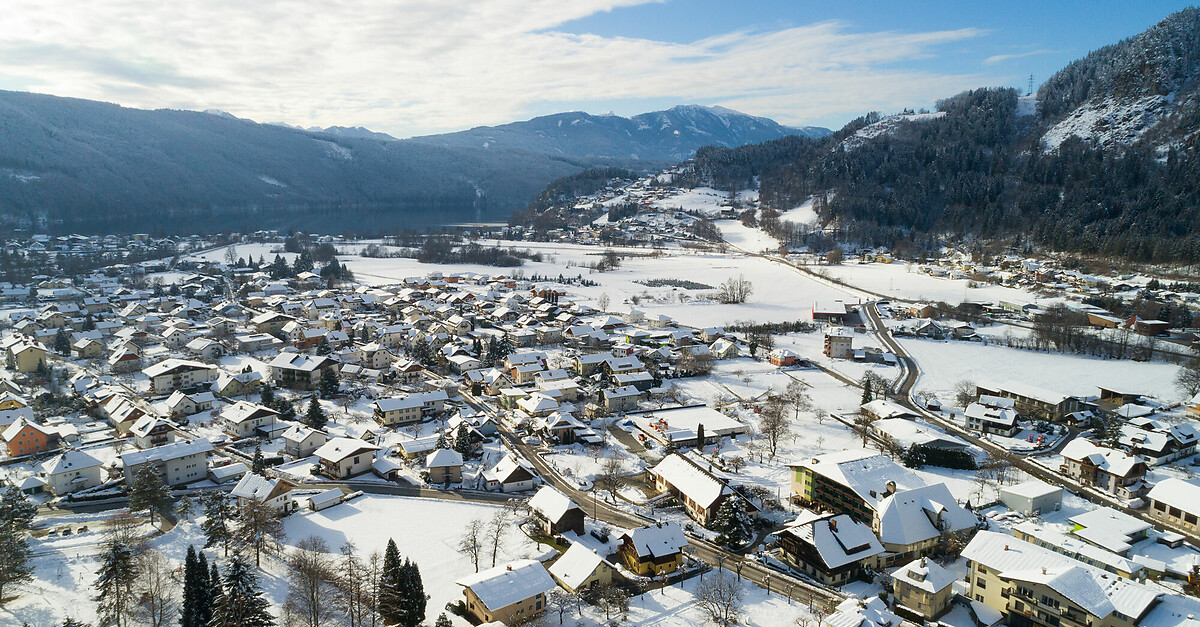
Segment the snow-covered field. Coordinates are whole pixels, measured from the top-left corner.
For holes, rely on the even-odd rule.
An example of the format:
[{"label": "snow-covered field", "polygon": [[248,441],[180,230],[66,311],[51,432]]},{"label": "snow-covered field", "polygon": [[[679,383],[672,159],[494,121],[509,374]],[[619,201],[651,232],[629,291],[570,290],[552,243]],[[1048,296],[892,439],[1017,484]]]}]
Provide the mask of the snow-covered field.
[{"label": "snow-covered field", "polygon": [[971,280],[962,279],[938,278],[919,271],[916,264],[897,263],[850,263],[820,268],[832,277],[857,287],[877,293],[908,301],[914,301],[959,303],[965,301],[995,301],[1006,300],[1024,303],[1036,303],[1039,296],[1024,290],[982,283],[977,287],[970,287]]},{"label": "snow-covered field", "polygon": [[971,342],[899,338],[900,343],[920,365],[923,371],[915,389],[943,393],[943,402],[952,399],[952,392],[959,381],[968,380],[978,383],[1015,381],[1070,395],[1093,396],[1099,394],[1098,385],[1133,391],[1167,400],[1178,400],[1181,394],[1174,383],[1178,366],[1162,362],[1136,362],[1128,360],[1108,360],[1084,356],[1039,352]]}]

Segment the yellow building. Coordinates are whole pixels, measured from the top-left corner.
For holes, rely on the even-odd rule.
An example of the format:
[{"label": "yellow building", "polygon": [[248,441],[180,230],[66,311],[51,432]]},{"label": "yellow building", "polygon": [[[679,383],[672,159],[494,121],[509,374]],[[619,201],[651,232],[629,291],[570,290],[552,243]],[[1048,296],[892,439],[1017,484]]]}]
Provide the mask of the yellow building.
[{"label": "yellow building", "polygon": [[509,626],[523,623],[545,611],[546,594],[557,587],[553,579],[539,561],[526,559],[515,561],[464,577],[456,581],[457,585],[463,586],[464,602],[467,612],[480,623],[501,622]]},{"label": "yellow building", "polygon": [[613,582],[613,567],[593,551],[578,543],[574,543],[550,567],[548,571],[558,584],[569,592],[574,593],[596,586],[601,586]]},{"label": "yellow building", "polygon": [[634,529],[622,535],[618,553],[628,569],[637,574],[649,576],[673,573],[682,563],[682,548],[688,544],[682,530],[676,523],[667,522]]}]

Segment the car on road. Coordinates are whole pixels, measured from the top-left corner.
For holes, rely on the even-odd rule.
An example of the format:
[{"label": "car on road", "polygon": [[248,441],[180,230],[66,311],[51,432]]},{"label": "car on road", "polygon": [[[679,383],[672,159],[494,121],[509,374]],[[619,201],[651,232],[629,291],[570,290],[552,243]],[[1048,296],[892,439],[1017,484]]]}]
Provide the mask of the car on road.
[{"label": "car on road", "polygon": [[542,441],[539,437],[535,436],[529,436],[522,439],[525,444],[532,446],[542,446]]}]

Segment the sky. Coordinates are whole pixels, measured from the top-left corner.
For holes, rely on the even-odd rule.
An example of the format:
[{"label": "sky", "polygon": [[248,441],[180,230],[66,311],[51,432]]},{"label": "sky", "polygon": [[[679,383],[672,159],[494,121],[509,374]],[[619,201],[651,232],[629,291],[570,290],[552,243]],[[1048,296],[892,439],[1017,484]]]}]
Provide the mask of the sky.
[{"label": "sky", "polygon": [[792,125],[838,126],[867,112],[932,107],[937,99],[983,85],[1025,88],[1032,73],[1035,86],[1063,66],[1091,50],[1136,34],[1188,3],[1155,0],[1078,2],[1054,0],[862,2],[848,0],[335,0],[7,0],[0,23],[0,88],[106,101],[137,108],[216,109],[261,122],[279,122],[302,126],[360,126],[402,137],[453,131],[571,110],[629,115],[685,104],[720,105]]}]

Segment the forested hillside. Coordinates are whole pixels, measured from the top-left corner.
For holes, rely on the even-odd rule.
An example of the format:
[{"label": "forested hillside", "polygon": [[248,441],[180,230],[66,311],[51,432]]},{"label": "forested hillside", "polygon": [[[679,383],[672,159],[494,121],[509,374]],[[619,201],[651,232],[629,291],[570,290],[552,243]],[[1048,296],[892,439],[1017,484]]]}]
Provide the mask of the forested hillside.
[{"label": "forested hillside", "polygon": [[[729,188],[744,187],[758,176],[764,206],[783,211],[814,197],[817,214],[845,240],[894,247],[902,254],[929,249],[946,240],[978,237],[1039,244],[1065,251],[1102,254],[1141,261],[1200,262],[1200,157],[1197,153],[1196,75],[1200,58],[1200,11],[1189,9],[1173,15],[1145,33],[1096,52],[1068,66],[1038,89],[1036,103],[1011,89],[978,89],[940,101],[936,113],[884,117],[874,114],[860,118],[826,139],[790,138],[732,149],[706,148],[697,152],[691,183]],[[1145,105],[1146,98],[1163,98],[1159,105]]]}]

